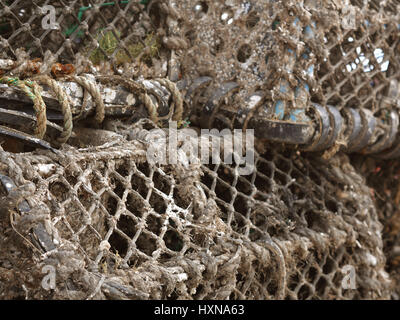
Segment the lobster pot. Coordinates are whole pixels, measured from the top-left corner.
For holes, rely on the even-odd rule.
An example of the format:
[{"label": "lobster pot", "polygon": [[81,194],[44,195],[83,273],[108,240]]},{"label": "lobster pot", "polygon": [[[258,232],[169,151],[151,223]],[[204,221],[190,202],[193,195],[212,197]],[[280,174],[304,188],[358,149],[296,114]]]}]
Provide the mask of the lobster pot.
[{"label": "lobster pot", "polygon": [[[1,193],[0,239],[1,243],[1,293],[4,298],[55,299],[87,298],[150,299],[363,299],[386,298],[390,296],[388,273],[384,272],[385,261],[380,224],[369,189],[345,156],[335,156],[328,162],[267,149],[264,154],[255,153],[255,166],[250,174],[240,176],[237,163],[203,165],[193,159],[191,163],[181,158],[175,166],[146,162],[147,150],[143,143],[149,132],[140,128],[140,140],[123,140],[111,146],[82,149],[66,148],[55,155],[51,150],[22,154],[0,153]],[[48,291],[42,286],[43,268],[57,269],[55,289]]]}]

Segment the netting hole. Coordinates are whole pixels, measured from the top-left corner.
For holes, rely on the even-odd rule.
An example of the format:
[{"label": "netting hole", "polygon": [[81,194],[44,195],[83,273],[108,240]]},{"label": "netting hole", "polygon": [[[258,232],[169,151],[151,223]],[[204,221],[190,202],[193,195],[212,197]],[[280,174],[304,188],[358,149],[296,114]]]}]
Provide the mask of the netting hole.
[{"label": "netting hole", "polygon": [[143,232],[139,235],[139,236],[135,243],[137,248],[138,249],[149,256],[151,256],[153,252],[157,249],[157,244],[155,239],[149,235]]},{"label": "netting hole", "polygon": [[242,193],[247,195],[251,195],[252,191],[252,185],[245,179],[244,179],[240,176],[239,176],[237,181],[236,188],[238,192],[242,192]]},{"label": "netting hole", "polygon": [[257,175],[254,184],[258,190],[264,193],[270,193],[272,190],[272,183],[268,180],[263,178],[259,175]]},{"label": "netting hole", "polygon": [[123,256],[125,255],[128,249],[128,243],[126,239],[121,235],[117,232],[116,231],[112,233],[108,241],[110,243],[111,247],[111,251],[118,255]]},{"label": "netting hole", "polygon": [[292,167],[289,161],[283,158],[279,157],[275,163],[275,166],[280,170],[285,173],[290,174],[291,172]]},{"label": "netting hole", "polygon": [[142,217],[144,210],[145,212],[145,207],[144,200],[140,199],[137,198],[141,198],[131,193],[127,195],[126,208],[129,212],[138,217]]},{"label": "netting hole", "polygon": [[[65,177],[68,182],[71,186],[75,186],[76,185],[78,181],[76,177],[74,175],[70,174],[66,174]],[[90,181],[92,181],[91,179]]]},{"label": "netting hole", "polygon": [[279,231],[278,232],[278,227],[276,226],[270,226],[267,228],[267,232],[271,237],[276,236],[278,235]]},{"label": "netting hole", "polygon": [[209,188],[207,189],[211,189],[214,179],[214,177],[207,171],[205,171],[203,175],[201,177],[201,182]]},{"label": "netting hole", "polygon": [[241,234],[246,234],[247,225],[246,221],[247,222],[242,215],[236,214],[232,220],[231,224],[231,228],[235,231]]},{"label": "netting hole", "polygon": [[[186,193],[182,193],[182,197],[180,194],[179,190],[176,188],[174,188],[173,195],[173,197],[175,205],[181,208],[186,208],[190,205],[191,201],[192,201],[190,197],[186,197]],[[207,195],[207,190],[205,190],[205,191]]]},{"label": "netting hole", "polygon": [[311,291],[310,287],[306,284],[304,284],[299,290],[298,295],[298,299],[303,300],[304,300],[310,297]]},{"label": "netting hole", "polygon": [[[360,99],[357,98],[359,97],[352,97],[351,99],[346,102],[345,107],[348,108],[357,108],[357,106],[361,105]],[[361,94],[358,94],[358,96],[361,96]]]},{"label": "netting hole", "polygon": [[162,222],[161,218],[154,216],[156,215],[151,214],[149,216],[148,214],[146,221],[147,229],[156,235],[160,235],[162,226]]},{"label": "netting hole", "polygon": [[149,177],[150,173],[150,167],[148,163],[141,163],[137,165],[137,169],[141,172],[148,177]]},{"label": "netting hole", "polygon": [[332,273],[335,269],[336,264],[334,260],[329,257],[328,257],[323,267],[323,272],[324,274],[328,274]]},{"label": "netting hole", "polygon": [[130,164],[124,161],[123,162],[119,162],[115,164],[115,171],[119,173],[122,177],[126,177],[130,174],[129,173]]},{"label": "netting hole", "polygon": [[291,275],[291,277],[289,279],[288,288],[292,291],[294,291],[298,285],[300,280],[300,276],[298,272],[295,274]]},{"label": "netting hole", "polygon": [[230,203],[230,202],[232,198],[231,192],[229,187],[218,181],[215,190],[216,194],[218,198],[228,203]]},{"label": "netting hole", "polygon": [[354,249],[351,247],[347,247],[346,250],[347,254],[350,256],[354,255]]},{"label": "netting hole", "polygon": [[51,184],[50,183],[49,189],[50,193],[60,201],[64,201],[68,196],[68,191],[67,193],[68,188],[67,187],[64,183],[58,181]]},{"label": "netting hole", "polygon": [[298,185],[294,183],[293,184],[289,186],[289,189],[292,193],[295,199],[302,199],[306,198],[306,195],[302,188]]},{"label": "netting hole", "polygon": [[283,173],[279,171],[276,171],[274,177],[275,181],[284,186],[288,183],[288,176]]},{"label": "netting hole", "polygon": [[196,289],[196,294],[194,295],[195,299],[200,297],[203,294],[204,290],[204,286],[201,284],[199,284]]},{"label": "netting hole", "polygon": [[87,210],[89,210],[93,202],[93,198],[92,194],[87,191],[81,186],[78,190],[77,192],[78,198],[79,200],[86,209]]},{"label": "netting hole", "polygon": [[252,50],[251,46],[247,44],[242,44],[244,45],[241,45],[237,53],[237,59],[239,62],[244,63],[250,58],[252,51]]},{"label": "netting hole", "polygon": [[257,170],[261,173],[270,178],[272,178],[274,171],[274,166],[268,162],[264,161],[259,161],[257,164]]},{"label": "netting hole", "polygon": [[338,211],[338,207],[337,203],[333,200],[326,200],[325,203],[326,208],[330,211],[334,213],[337,213]]},{"label": "netting hole", "polygon": [[310,267],[310,268],[307,273],[306,278],[310,283],[313,283],[316,278],[318,274],[318,270],[314,267]]},{"label": "netting hole", "polygon": [[278,285],[277,285],[276,281],[272,280],[267,286],[267,290],[270,295],[274,297],[277,293],[278,289]]},{"label": "netting hole", "polygon": [[124,195],[125,188],[122,182],[118,179],[113,177],[113,178],[110,179],[110,185],[112,186],[114,194],[115,193],[121,200],[123,197],[123,193]]},{"label": "netting hole", "polygon": [[248,208],[248,200],[242,196],[237,196],[234,202],[234,207],[237,212],[240,213],[246,217],[249,206]]},{"label": "netting hole", "polygon": [[342,56],[342,49],[340,45],[336,45],[335,47],[331,49],[331,51],[329,55],[329,59],[332,65],[335,66],[340,60],[341,62]]},{"label": "netting hole", "polygon": [[225,166],[220,165],[217,171],[217,173],[218,177],[226,182],[231,185],[234,180],[234,177],[232,172],[230,168]]},{"label": "netting hole", "polygon": [[342,97],[355,91],[352,84],[350,80],[349,80],[340,87],[340,94]]},{"label": "netting hole", "polygon": [[117,223],[117,228],[130,238],[133,238],[137,231],[135,226],[136,224],[134,220],[130,217],[126,215],[121,215]]},{"label": "netting hole", "polygon": [[153,178],[154,186],[159,190],[165,194],[168,195],[170,192],[171,186],[170,181],[158,172],[156,172],[158,171],[154,172]]},{"label": "netting hole", "polygon": [[91,185],[93,192],[97,193],[98,192],[103,188],[104,188],[104,182],[100,180],[95,174],[91,175],[89,182],[90,181],[91,181]]},{"label": "netting hole", "polygon": [[106,208],[109,214],[111,215],[115,215],[118,209],[118,202],[113,196],[109,196],[106,202]]},{"label": "netting hole", "polygon": [[267,220],[265,215],[260,213],[256,213],[251,215],[251,220],[252,222],[255,226],[260,228],[266,224]]},{"label": "netting hole", "polygon": [[148,191],[148,189],[143,178],[136,175],[132,175],[131,183],[132,189],[139,193],[143,198],[146,198]]},{"label": "netting hole", "polygon": [[328,282],[324,277],[320,277],[316,284],[316,291],[319,297],[323,297],[326,290],[328,286]]},{"label": "netting hole", "polygon": [[79,235],[79,239],[81,247],[82,247],[87,254],[93,258],[97,253],[97,248],[99,247],[100,243],[100,239],[93,233],[92,229],[88,228],[87,228],[80,234]]},{"label": "netting hole", "polygon": [[161,196],[154,192],[153,192],[150,198],[149,202],[156,212],[160,214],[165,214],[167,207],[164,200]]},{"label": "netting hole", "polygon": [[148,12],[149,16],[153,23],[156,28],[159,28],[161,23],[161,10],[158,2],[153,2],[149,5],[151,6]]},{"label": "netting hole", "polygon": [[164,239],[165,244],[168,249],[178,252],[182,250],[183,246],[183,241],[177,231],[173,230],[168,230],[165,234],[163,239]]},{"label": "netting hole", "polygon": [[337,272],[336,272],[332,280],[332,281],[337,288],[340,284],[341,286],[341,282],[343,278],[343,274],[339,271]]},{"label": "netting hole", "polygon": [[324,218],[322,216],[321,218],[321,213],[318,212],[308,211],[304,214],[304,216],[307,222],[307,226],[311,229],[318,231],[326,232],[327,224]]}]

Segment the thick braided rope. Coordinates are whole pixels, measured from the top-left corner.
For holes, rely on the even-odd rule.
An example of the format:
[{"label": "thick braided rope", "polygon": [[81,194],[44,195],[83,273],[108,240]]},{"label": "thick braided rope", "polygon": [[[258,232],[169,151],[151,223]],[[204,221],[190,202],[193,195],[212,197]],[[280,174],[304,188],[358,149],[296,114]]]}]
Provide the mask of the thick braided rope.
[{"label": "thick braided rope", "polygon": [[70,105],[68,97],[60,85],[53,79],[48,76],[42,75],[44,76],[38,76],[33,79],[47,85],[55,94],[61,106],[63,117],[63,130],[59,137],[57,138],[57,142],[61,144],[67,142],[70,137],[72,133],[73,125],[73,119]]},{"label": "thick braided rope", "polygon": [[[79,114],[78,113],[75,117],[74,115],[74,120],[80,120],[86,117],[89,112],[92,108],[91,107],[91,105],[89,105],[89,99],[90,93],[89,94],[88,90],[84,89],[83,96],[83,98],[81,108]],[[88,109],[88,105],[90,108],[91,109]]]},{"label": "thick braided rope", "polygon": [[35,82],[33,80],[33,82],[26,80],[27,83],[31,88],[33,92],[34,96],[34,106],[33,106],[36,114],[37,120],[37,125],[34,133],[38,138],[43,139],[44,136],[46,132],[47,126],[46,106],[42,98],[41,93],[41,89],[39,85]]},{"label": "thick braided rope", "polygon": [[147,109],[149,114],[149,118],[155,123],[159,122],[158,121],[158,114],[157,109],[150,97],[147,93],[147,89],[143,85],[136,82],[132,80],[118,76],[100,76],[96,78],[103,83],[114,83],[119,84],[125,87],[130,91],[139,95],[139,97],[143,102]]},{"label": "thick braided rope", "polygon": [[98,123],[102,123],[105,117],[105,106],[99,89],[96,84],[86,78],[82,76],[76,76],[72,75],[65,78],[68,80],[71,80],[77,83],[81,86],[88,91],[93,98],[96,106],[96,110],[95,119]]},{"label": "thick braided rope", "polygon": [[33,101],[33,106],[37,120],[35,131],[34,133],[37,138],[42,139],[46,132],[47,125],[46,110],[46,106],[41,96],[40,87],[33,81],[25,80],[21,80],[17,78],[5,77],[0,77],[0,83],[2,83],[19,88]]},{"label": "thick braided rope", "polygon": [[175,104],[175,111],[172,120],[177,121],[182,120],[183,112],[184,111],[183,106],[183,101],[182,96],[180,92],[175,83],[168,79],[164,78],[159,78],[155,80],[157,81],[162,85],[168,89],[171,93],[173,97]]}]

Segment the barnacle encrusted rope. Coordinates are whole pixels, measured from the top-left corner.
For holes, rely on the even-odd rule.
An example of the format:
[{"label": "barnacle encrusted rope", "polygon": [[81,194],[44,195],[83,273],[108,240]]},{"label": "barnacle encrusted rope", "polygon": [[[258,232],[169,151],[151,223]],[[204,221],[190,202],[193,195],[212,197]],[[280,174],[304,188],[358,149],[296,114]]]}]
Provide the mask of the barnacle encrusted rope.
[{"label": "barnacle encrusted rope", "polygon": [[73,125],[72,114],[70,105],[68,97],[60,85],[53,79],[48,76],[42,75],[43,76],[38,76],[33,79],[47,85],[55,94],[61,106],[63,117],[63,130],[59,137],[57,138],[57,142],[61,144],[67,142],[70,137],[72,133]]},{"label": "barnacle encrusted rope", "polygon": [[149,117],[154,123],[158,123],[158,114],[157,109],[150,97],[147,93],[147,89],[141,84],[129,79],[119,76],[99,76],[95,78],[104,83],[113,83],[121,85],[125,87],[130,91],[139,95],[139,97],[145,105],[149,113]]},{"label": "barnacle encrusted rope", "polygon": [[159,78],[154,80],[158,81],[158,82],[162,85],[168,89],[171,93],[173,97],[175,104],[175,111],[172,120],[177,121],[182,120],[183,112],[183,101],[182,96],[180,92],[175,83],[170,80],[166,78]]},{"label": "barnacle encrusted rope", "polygon": [[67,80],[71,80],[77,83],[81,86],[88,91],[93,98],[96,106],[95,120],[99,123],[102,123],[105,117],[105,107],[102,96],[98,87],[95,83],[82,76],[76,76],[72,75],[66,77]]},{"label": "barnacle encrusted rope", "polygon": [[17,78],[13,77],[0,77],[0,83],[2,83],[19,88],[33,101],[33,106],[37,120],[35,131],[35,136],[38,138],[43,139],[46,132],[47,121],[46,114],[46,106],[41,96],[40,87],[33,81],[25,80],[21,80]]}]

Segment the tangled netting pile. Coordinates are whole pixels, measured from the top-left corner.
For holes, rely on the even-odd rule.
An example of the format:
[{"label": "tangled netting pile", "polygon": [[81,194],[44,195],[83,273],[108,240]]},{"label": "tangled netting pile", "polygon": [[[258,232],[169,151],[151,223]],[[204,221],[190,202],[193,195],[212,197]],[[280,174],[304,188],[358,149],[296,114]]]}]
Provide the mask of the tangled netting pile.
[{"label": "tangled netting pile", "polygon": [[[94,146],[89,142],[84,146],[63,145],[57,152],[38,150],[27,153],[0,152],[0,298],[63,299],[398,299],[400,294],[399,261],[400,254],[399,229],[400,177],[398,163],[379,162],[369,158],[339,153],[326,157],[256,140],[254,173],[239,176],[237,165],[188,163],[182,161],[174,165],[150,164],[147,157],[150,123],[108,119],[107,129],[115,131],[110,139]],[[121,74],[130,78],[168,78],[172,81],[192,81],[205,76],[212,78],[212,82],[185,100],[185,116],[190,116],[191,126],[202,126],[203,106],[219,85],[228,82],[237,84],[237,92],[222,101],[206,122],[213,127],[236,127],[243,124],[234,116],[239,108],[248,107],[243,114],[274,119],[277,101],[286,111],[304,108],[311,102],[333,105],[341,110],[367,108],[386,125],[387,112],[399,107],[399,1],[325,0],[283,1],[206,0],[158,1],[51,1],[56,10],[58,27],[54,29],[42,28],[45,13],[42,9],[49,1],[0,1],[0,74],[9,72],[22,78],[38,73],[51,74],[55,62],[73,64],[75,74]],[[56,270],[55,288],[48,290],[42,281],[50,265]],[[258,93],[261,103],[248,104],[248,97]],[[346,277],[355,278],[354,286],[347,286]],[[376,141],[384,131],[376,130]]]}]

